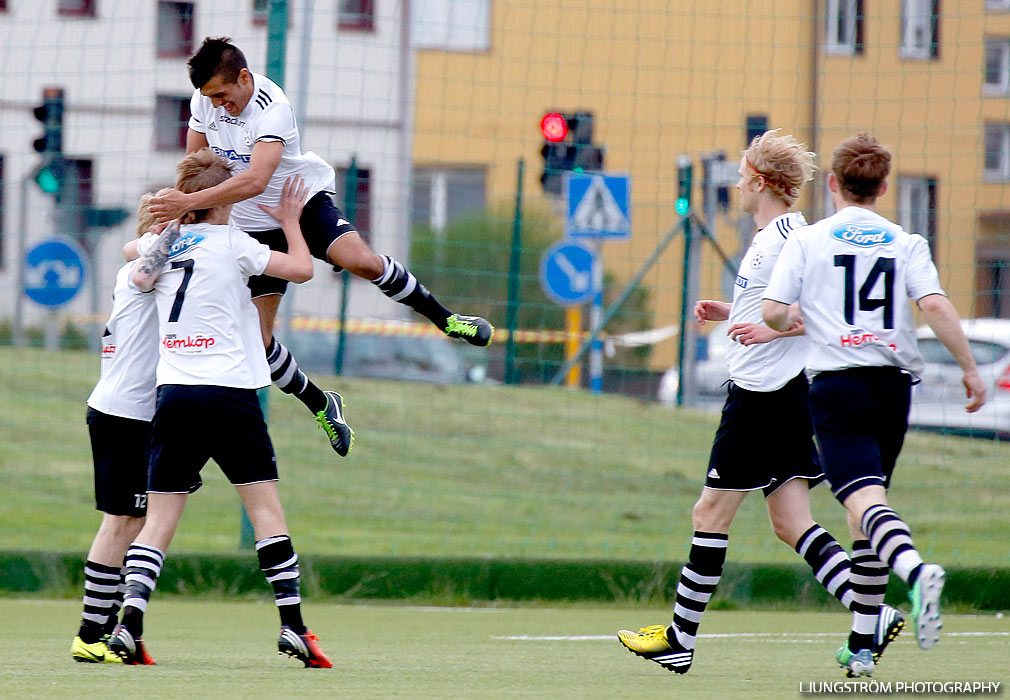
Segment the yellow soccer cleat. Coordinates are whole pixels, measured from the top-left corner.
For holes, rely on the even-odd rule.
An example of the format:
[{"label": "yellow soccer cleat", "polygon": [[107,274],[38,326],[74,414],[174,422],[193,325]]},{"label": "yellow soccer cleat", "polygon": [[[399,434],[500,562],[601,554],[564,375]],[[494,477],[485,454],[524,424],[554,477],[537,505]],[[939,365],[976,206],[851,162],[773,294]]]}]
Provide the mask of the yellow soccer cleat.
[{"label": "yellow soccer cleat", "polygon": [[122,659],[110,652],[104,639],[90,644],[83,642],[80,636],[76,636],[72,642],[71,651],[71,656],[74,661],[85,663],[122,663]]},{"label": "yellow soccer cleat", "polygon": [[643,658],[653,661],[668,670],[680,674],[687,673],[693,660],[693,649],[689,650],[680,645],[675,637],[672,641],[668,638],[667,627],[660,624],[639,629],[638,633],[628,630],[619,630],[618,635],[619,642],[631,652]]}]

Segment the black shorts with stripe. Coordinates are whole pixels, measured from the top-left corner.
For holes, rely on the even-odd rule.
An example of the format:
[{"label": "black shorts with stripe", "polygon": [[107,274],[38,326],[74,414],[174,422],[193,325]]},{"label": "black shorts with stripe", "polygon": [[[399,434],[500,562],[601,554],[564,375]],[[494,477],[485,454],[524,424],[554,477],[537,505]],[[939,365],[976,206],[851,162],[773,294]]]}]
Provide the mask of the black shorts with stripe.
[{"label": "black shorts with stripe", "polygon": [[210,458],[215,461],[232,484],[236,486],[278,480],[275,456],[256,390],[204,385],[163,385],[158,388],[157,407],[152,426],[148,491],[158,493],[192,493],[201,487],[200,471]]},{"label": "black shorts with stripe", "polygon": [[111,515],[141,517],[146,515],[148,468],[148,456],[152,426],[151,422],[110,415],[89,407],[87,411],[87,420],[93,456],[96,509]]},{"label": "black shorts with stripe", "polygon": [[808,405],[808,382],[802,372],[777,391],[761,392],[744,389],[731,382],[711,452],[705,484],[708,488],[719,490],[748,491],[762,489],[766,498],[787,481],[797,478],[805,478],[812,487],[824,479],[814,442]]},{"label": "black shorts with stripe", "polygon": [[864,486],[877,485],[888,487],[907,430],[912,380],[909,374],[896,367],[861,367],[819,373],[812,380],[810,392],[811,413],[826,476],[837,499],[843,503],[847,497]]},{"label": "black shorts with stripe", "polygon": [[[356,230],[354,226],[335,205],[330,194],[323,191],[310,198],[305,204],[299,221],[302,232],[312,256],[329,264],[327,252],[331,244],[343,235]],[[253,298],[274,294],[284,294],[288,281],[264,275],[252,276],[248,284]],[[272,229],[267,231],[247,232],[256,240],[279,252],[287,252],[287,241],[282,229]]]}]

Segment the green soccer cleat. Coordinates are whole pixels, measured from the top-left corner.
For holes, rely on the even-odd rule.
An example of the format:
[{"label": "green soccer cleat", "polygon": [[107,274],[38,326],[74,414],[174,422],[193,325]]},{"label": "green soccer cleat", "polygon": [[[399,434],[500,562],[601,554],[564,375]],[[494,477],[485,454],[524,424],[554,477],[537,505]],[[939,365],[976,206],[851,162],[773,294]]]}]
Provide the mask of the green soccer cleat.
[{"label": "green soccer cleat", "polygon": [[316,413],[315,419],[322,430],[327,434],[332,448],[339,456],[346,456],[352,448],[354,443],[354,432],[346,423],[343,416],[344,403],[341,395],[334,391],[323,391],[327,398],[327,405],[325,409]]},{"label": "green soccer cleat", "polygon": [[480,347],[486,347],[491,344],[495,328],[486,320],[477,316],[468,316],[453,314],[447,320],[444,331],[450,338],[461,338],[473,345]]},{"label": "green soccer cleat", "polygon": [[85,663],[122,663],[122,659],[110,651],[105,639],[92,643],[85,643],[80,636],[76,636],[72,642],[71,651],[71,656],[74,661]]},{"label": "green soccer cleat", "polygon": [[693,649],[689,650],[680,645],[676,638],[670,639],[668,628],[662,625],[656,625],[641,628],[637,633],[629,630],[620,630],[617,635],[620,643],[631,652],[641,657],[654,662],[667,670],[680,674],[687,673],[693,660]]},{"label": "green soccer cleat", "polygon": [[939,640],[939,636],[942,625],[940,607],[940,599],[945,580],[945,570],[937,564],[922,564],[918,578],[909,593],[911,604],[911,615],[915,628],[918,645],[923,649],[931,649]]},{"label": "green soccer cleat", "polygon": [[874,639],[873,661],[877,665],[887,646],[898,637],[905,625],[905,619],[899,611],[888,605],[882,605],[878,615]]},{"label": "green soccer cleat", "polygon": [[318,637],[308,628],[305,633],[300,636],[289,627],[283,625],[278,640],[278,654],[291,656],[303,662],[305,668],[332,668],[332,663],[318,645]]},{"label": "green soccer cleat", "polygon": [[839,649],[836,654],[836,660],[841,668],[845,669],[847,678],[853,678],[861,676],[871,676],[874,668],[873,652],[869,649],[863,649],[853,653],[846,644]]}]

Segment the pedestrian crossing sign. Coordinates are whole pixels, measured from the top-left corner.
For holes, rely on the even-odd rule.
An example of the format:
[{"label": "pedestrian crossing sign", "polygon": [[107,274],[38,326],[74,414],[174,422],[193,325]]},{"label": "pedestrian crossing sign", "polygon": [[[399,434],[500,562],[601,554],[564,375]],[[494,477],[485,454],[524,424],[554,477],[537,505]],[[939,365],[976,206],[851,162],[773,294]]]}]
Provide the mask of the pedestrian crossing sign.
[{"label": "pedestrian crossing sign", "polygon": [[619,239],[629,239],[631,233],[630,214],[630,177],[625,175],[602,173],[566,173],[565,188],[567,211],[564,233],[566,237],[589,237]]}]

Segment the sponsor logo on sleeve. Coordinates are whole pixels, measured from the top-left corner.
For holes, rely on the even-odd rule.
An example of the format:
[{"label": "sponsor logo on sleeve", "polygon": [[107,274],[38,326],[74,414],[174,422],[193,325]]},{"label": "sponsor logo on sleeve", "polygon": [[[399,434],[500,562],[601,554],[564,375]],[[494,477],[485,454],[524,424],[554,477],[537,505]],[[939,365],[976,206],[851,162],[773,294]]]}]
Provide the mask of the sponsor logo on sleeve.
[{"label": "sponsor logo on sleeve", "polygon": [[748,278],[738,275],[735,281],[735,285],[743,289],[746,289],[748,284]]},{"label": "sponsor logo on sleeve", "polygon": [[864,248],[890,244],[894,239],[894,234],[891,230],[872,225],[846,224],[833,229],[830,235],[837,240],[859,247]]}]

